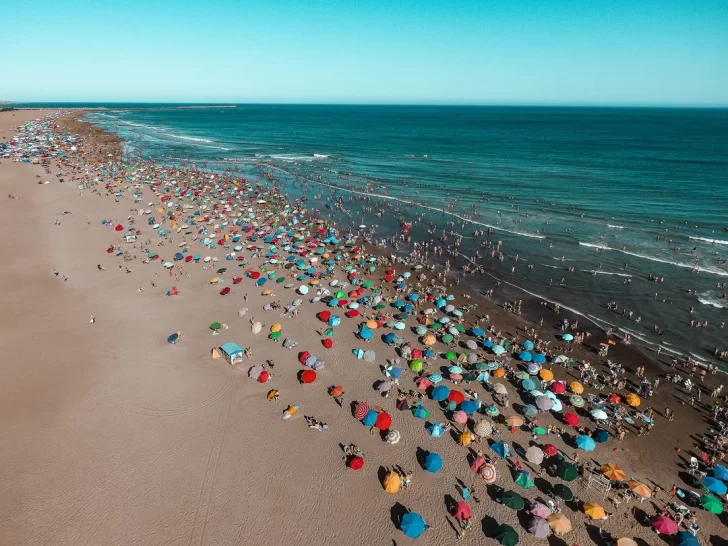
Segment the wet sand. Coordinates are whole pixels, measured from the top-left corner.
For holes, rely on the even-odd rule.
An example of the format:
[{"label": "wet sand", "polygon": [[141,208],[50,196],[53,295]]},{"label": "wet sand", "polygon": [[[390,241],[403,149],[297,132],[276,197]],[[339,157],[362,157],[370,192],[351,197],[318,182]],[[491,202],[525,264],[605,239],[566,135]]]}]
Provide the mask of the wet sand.
[{"label": "wet sand", "polygon": [[[350,332],[356,325],[345,323],[334,338],[334,349],[326,351],[313,331],[321,326],[312,316],[322,308],[305,302],[298,318],[288,319],[261,309],[270,300],[246,280],[223,299],[207,281],[215,271],[189,267],[190,279],[172,280],[158,263],[123,262],[104,249],[119,242],[119,235],[101,223],[104,218],[122,222],[135,206],[126,193],[121,202],[78,190],[68,175],[64,184],[38,166],[1,161],[0,175],[6,258],[0,266],[2,285],[15,288],[2,292],[1,345],[5,355],[0,400],[0,430],[7,443],[0,464],[2,509],[0,542],[7,544],[67,543],[220,544],[409,544],[391,522],[400,504],[422,514],[433,529],[417,542],[424,544],[457,543],[444,502],[446,494],[457,498],[456,479],[470,485],[476,477],[468,468],[467,451],[449,438],[429,438],[424,423],[394,409],[394,396],[384,401],[371,387],[382,375],[378,365],[395,354],[376,339],[370,345],[378,352],[377,365],[354,360],[350,350],[363,345]],[[591,454],[596,461],[619,463],[630,476],[670,489],[682,459],[692,451],[691,433],[706,430],[702,414],[676,402],[674,387],[662,384],[651,404],[659,412],[667,404],[677,413],[673,423],[659,417],[650,435],[607,444]],[[296,353],[249,331],[250,316],[267,324],[282,322],[285,334],[327,361],[315,385],[298,386]],[[540,543],[521,528],[516,513],[490,500],[482,484],[477,487],[482,503],[473,505],[474,528],[460,544],[481,544],[494,520],[515,526],[525,544]],[[357,399],[387,408],[404,440],[394,447],[386,444],[350,416],[349,403]],[[618,514],[602,525],[617,536],[635,536],[652,545],[661,542],[650,529],[636,524],[627,507],[604,506]],[[379,482],[379,468],[396,464],[416,473],[411,489],[394,495],[385,494]],[[210,357],[210,350],[227,340],[251,347],[253,358],[238,370]],[[354,442],[365,450],[367,465],[358,474],[343,467],[339,445]],[[567,508],[575,530],[565,537],[568,544],[590,544],[595,524]],[[273,383],[262,386],[247,377],[247,367],[272,358],[276,361]],[[514,333],[522,324],[519,318],[482,303],[478,313],[488,312],[501,331]],[[417,463],[417,448],[440,452],[446,464],[439,474],[425,473]],[[701,536],[721,541],[726,529],[717,517],[700,510]],[[0,113],[0,138],[23,119],[38,118],[38,112]],[[617,348],[609,357],[630,367],[646,363],[630,348]],[[326,386],[342,384],[347,392],[343,410],[326,394]],[[329,423],[329,432],[315,432],[305,426],[304,413]],[[284,422],[279,417],[289,402],[302,406],[298,418]],[[503,462],[497,484],[516,490]],[[207,326],[217,320],[231,327],[213,338]],[[586,501],[600,498],[576,483],[569,485]],[[264,395],[271,387],[281,390],[281,402],[267,402]],[[183,341],[171,347],[165,340],[168,334],[181,329]],[[504,438],[528,446],[527,433],[504,434]],[[277,298],[286,303],[298,296],[276,286]],[[426,401],[434,422],[445,420],[432,401]],[[181,292],[176,298],[163,295],[174,284]],[[568,457],[575,451],[550,438]],[[244,319],[236,317],[240,307],[251,309]],[[554,335],[553,323],[546,320],[544,330]],[[528,497],[543,496],[533,489],[521,493]],[[652,514],[651,501],[637,506]],[[145,187],[144,202],[156,200]],[[521,402],[511,384],[511,400]],[[131,267],[133,273],[120,272],[119,265]],[[414,388],[406,376],[402,387]],[[596,363],[594,353],[581,354]]]}]

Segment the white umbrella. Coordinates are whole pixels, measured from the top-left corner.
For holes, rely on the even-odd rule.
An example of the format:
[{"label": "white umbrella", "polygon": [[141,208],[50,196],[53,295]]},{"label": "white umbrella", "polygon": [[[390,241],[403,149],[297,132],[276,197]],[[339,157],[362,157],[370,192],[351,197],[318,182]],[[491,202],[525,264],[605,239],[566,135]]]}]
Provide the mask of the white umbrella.
[{"label": "white umbrella", "polygon": [[261,332],[262,328],[262,324],[260,322],[256,321],[251,326],[251,330],[253,334],[257,334]]},{"label": "white umbrella", "polygon": [[526,459],[530,462],[539,465],[543,462],[544,457],[544,453],[540,448],[536,446],[531,446],[526,452]]},{"label": "white umbrella", "polygon": [[496,383],[493,388],[496,393],[498,394],[505,395],[507,394],[507,390],[505,386],[501,383]]},{"label": "white umbrella", "polygon": [[387,443],[393,445],[398,443],[401,439],[401,434],[398,430],[394,429],[390,429],[388,433],[387,432],[386,441]]}]

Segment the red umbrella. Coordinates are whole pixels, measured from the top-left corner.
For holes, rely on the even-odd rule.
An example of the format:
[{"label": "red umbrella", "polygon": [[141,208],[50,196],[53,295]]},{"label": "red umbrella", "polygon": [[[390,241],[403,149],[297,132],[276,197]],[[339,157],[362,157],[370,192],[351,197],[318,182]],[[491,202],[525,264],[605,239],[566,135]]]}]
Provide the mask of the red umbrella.
[{"label": "red umbrella", "polygon": [[608,397],[608,402],[616,404],[620,403],[621,399],[619,395],[615,393],[611,393]]},{"label": "red umbrella", "polygon": [[300,363],[305,365],[306,360],[311,356],[310,352],[306,351],[304,351],[300,353],[298,359]]},{"label": "red umbrella", "polygon": [[568,425],[573,426],[577,426],[579,423],[579,418],[576,414],[571,412],[568,412],[564,414],[564,420]]},{"label": "red umbrella", "polygon": [[233,284],[238,284],[243,280],[242,277],[237,276],[239,277],[233,277]]},{"label": "red umbrella", "polygon": [[461,501],[456,504],[454,513],[454,517],[459,520],[463,520],[471,517],[471,510],[469,505],[465,501]]},{"label": "red umbrella", "polygon": [[412,350],[411,355],[412,359],[421,359],[422,357],[422,351],[419,349],[416,348]]},{"label": "red umbrella", "polygon": [[387,430],[391,427],[392,420],[391,416],[387,412],[382,412],[377,415],[377,418],[375,424],[376,428],[380,430]]},{"label": "red umbrella", "polygon": [[268,371],[262,371],[258,377],[258,382],[262,383],[266,383],[269,379],[270,375]]},{"label": "red umbrella", "polygon": [[322,340],[322,342],[323,346],[327,349],[331,349],[333,346],[333,342],[330,338],[326,338]]},{"label": "red umbrella", "polygon": [[314,382],[315,381],[317,376],[315,371],[310,369],[306,370],[305,370],[300,373],[300,381],[303,383],[309,384]]},{"label": "red umbrella", "polygon": [[544,453],[548,456],[554,456],[558,453],[558,449],[552,444],[546,444],[542,449]]},{"label": "red umbrella", "polygon": [[221,295],[225,295],[229,294],[231,290],[229,287],[224,287],[220,292]]},{"label": "red umbrella", "polygon": [[451,390],[448,395],[448,400],[451,401],[456,402],[454,403],[459,404],[463,402],[465,398],[463,393],[459,391],[455,390]]},{"label": "red umbrella", "polygon": [[323,322],[327,322],[331,316],[331,312],[327,311],[322,311],[318,313],[317,317]]},{"label": "red umbrella", "polygon": [[121,224],[117,224],[115,227],[115,231],[121,231],[123,230],[123,226]]},{"label": "red umbrella", "polygon": [[416,386],[417,384],[418,389],[423,390],[425,390],[431,386],[432,386],[432,382],[426,377],[420,377],[415,380]]},{"label": "red umbrella", "polygon": [[366,402],[359,402],[355,407],[353,415],[357,420],[362,420],[366,415],[368,413],[370,408]]},{"label": "red umbrella", "polygon": [[359,312],[357,310],[353,309],[348,311],[344,314],[349,318],[354,318],[358,316],[359,314]]},{"label": "red umbrella", "polygon": [[260,276],[260,272],[255,271],[251,271],[249,275],[251,279],[257,280]]},{"label": "red umbrella", "polygon": [[555,382],[550,385],[550,389],[553,393],[558,394],[563,393],[565,390],[565,386],[563,383],[559,382]]},{"label": "red umbrella", "polygon": [[670,535],[677,533],[678,529],[677,523],[673,520],[665,516],[659,515],[652,518],[651,522],[653,526],[658,532],[663,534]]},{"label": "red umbrella", "polygon": [[350,469],[354,470],[358,470],[364,467],[364,460],[363,458],[358,456],[354,456],[349,459],[347,464]]}]

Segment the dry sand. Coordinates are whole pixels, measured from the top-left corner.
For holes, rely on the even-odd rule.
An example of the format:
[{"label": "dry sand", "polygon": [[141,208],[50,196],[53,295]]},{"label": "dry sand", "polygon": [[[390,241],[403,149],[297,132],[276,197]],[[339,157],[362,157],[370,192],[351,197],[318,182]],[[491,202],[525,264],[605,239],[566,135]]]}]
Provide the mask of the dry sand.
[{"label": "dry sand", "polygon": [[[476,476],[468,469],[467,451],[449,438],[429,438],[421,421],[394,410],[394,397],[384,401],[371,387],[382,375],[378,366],[395,353],[378,341],[371,344],[378,353],[377,366],[353,359],[351,349],[359,345],[345,324],[336,332],[334,350],[326,351],[312,330],[321,327],[312,315],[320,309],[306,302],[300,315],[292,320],[261,309],[267,299],[246,280],[224,299],[207,281],[215,269],[187,268],[191,278],[174,281],[158,263],[123,263],[104,249],[120,241],[117,233],[101,224],[103,219],[123,220],[135,206],[127,196],[118,203],[43,173],[43,167],[2,161],[0,173],[3,244],[0,345],[4,356],[0,371],[0,434],[4,440],[0,466],[0,544],[327,544],[386,545],[411,543],[391,522],[399,504],[422,514],[433,529],[417,542],[424,544],[448,544],[457,542],[444,504],[447,494],[458,500],[457,478],[470,485]],[[668,487],[676,482],[677,445],[690,449],[689,431],[706,428],[696,411],[684,411],[672,401],[678,419],[670,425],[662,418],[649,436],[599,448],[594,456],[599,462],[617,462],[632,476]],[[285,334],[327,361],[315,385],[298,386],[296,352],[249,332],[250,315],[268,324],[282,322]],[[516,513],[491,501],[480,483],[481,504],[473,504],[473,529],[459,544],[496,543],[483,535],[495,522],[506,522],[518,529],[525,544],[540,544],[521,527]],[[384,406],[404,438],[397,446],[387,445],[352,418],[349,405],[354,399]],[[619,513],[602,526],[618,536],[639,536],[647,545],[664,543],[649,529],[636,524],[626,508],[605,507]],[[416,472],[412,487],[393,496],[382,491],[380,467],[395,464]],[[253,358],[238,370],[210,357],[210,349],[227,341],[252,347]],[[583,515],[566,510],[575,527],[564,542],[552,536],[550,544],[591,544],[596,528]],[[339,444],[354,442],[365,450],[367,465],[360,473],[344,468]],[[701,536],[719,545],[727,530],[717,517],[700,511]],[[246,368],[272,358],[276,361],[273,383],[262,386],[247,377]],[[424,472],[417,463],[417,448],[439,452],[446,463],[438,475]],[[22,121],[38,117],[39,112],[0,113],[0,138]],[[342,384],[347,391],[343,410],[326,393],[327,385]],[[327,433],[306,428],[303,414],[314,416],[330,424]],[[302,406],[298,417],[288,422],[279,418],[289,402]],[[504,463],[500,463],[498,485],[516,490]],[[214,338],[206,326],[217,320],[231,327]],[[281,402],[267,402],[264,396],[271,386],[281,391]],[[183,342],[170,347],[165,338],[180,329]],[[288,302],[297,296],[277,286],[277,299]],[[576,487],[577,494],[588,501],[599,497]],[[174,284],[181,295],[173,298],[163,295]],[[527,446],[528,436],[521,432],[511,438]],[[236,316],[241,306],[251,310],[243,320]],[[520,493],[528,497],[543,496],[535,489]],[[653,515],[650,501],[638,506]],[[119,270],[120,263],[134,270],[129,275]],[[555,441],[568,456],[574,451]],[[436,409],[432,420],[445,420]],[[36,175],[51,184],[38,185]]]}]

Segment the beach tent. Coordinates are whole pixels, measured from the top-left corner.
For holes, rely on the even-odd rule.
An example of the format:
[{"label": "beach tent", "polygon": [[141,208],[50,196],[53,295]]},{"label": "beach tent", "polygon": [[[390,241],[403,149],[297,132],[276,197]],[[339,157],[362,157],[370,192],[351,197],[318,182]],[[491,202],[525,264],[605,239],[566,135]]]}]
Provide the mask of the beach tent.
[{"label": "beach tent", "polygon": [[224,357],[229,364],[234,365],[243,362],[243,349],[237,344],[233,342],[227,342],[220,346],[220,348]]}]

